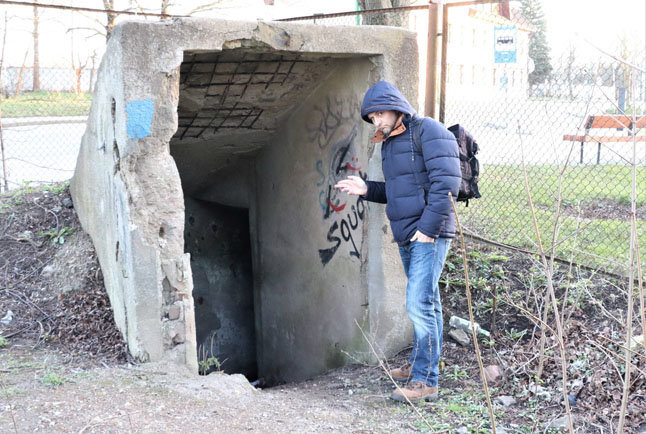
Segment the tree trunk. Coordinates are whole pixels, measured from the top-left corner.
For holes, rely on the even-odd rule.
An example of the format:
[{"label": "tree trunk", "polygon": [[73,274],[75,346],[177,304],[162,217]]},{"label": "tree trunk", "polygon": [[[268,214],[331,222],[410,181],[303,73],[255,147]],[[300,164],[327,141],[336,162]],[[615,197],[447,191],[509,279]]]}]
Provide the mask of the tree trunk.
[{"label": "tree trunk", "polygon": [[39,22],[38,7],[34,5],[33,12],[33,40],[34,48],[33,71],[33,80],[32,91],[36,92],[40,90],[39,65],[39,32],[38,28]]},{"label": "tree trunk", "polygon": [[[163,14],[167,15],[168,13],[168,8],[170,1],[171,0],[161,0],[161,14]],[[167,17],[161,17],[161,20],[163,20],[167,19]]]},{"label": "tree trunk", "polygon": [[91,93],[93,92],[93,83],[95,71],[96,56],[96,52],[93,52],[93,54],[91,58],[92,60],[92,64],[91,68],[88,92]]},{"label": "tree trunk", "polygon": [[[6,165],[6,159],[4,146],[3,129],[2,122],[1,103],[0,106],[0,157],[2,162],[4,189],[5,192],[8,191],[8,177]],[[7,29],[7,23],[8,21],[7,14],[5,11],[5,24],[2,45],[2,49],[0,57],[0,101],[4,96],[4,91],[2,87],[2,70],[4,63]]]},{"label": "tree trunk", "polygon": [[16,97],[20,96],[21,93],[23,74],[26,67],[26,61],[28,53],[28,50],[25,54],[21,67],[18,74],[16,88],[16,92],[14,96]]},{"label": "tree trunk", "polygon": [[[409,12],[380,12],[382,13],[366,14],[362,15],[362,25],[378,25],[402,27],[407,27],[409,20]],[[366,10],[390,8],[404,7],[410,5],[411,0],[359,0],[359,6],[361,10]]]},{"label": "tree trunk", "polygon": [[79,95],[81,91],[80,87],[82,71],[82,67],[81,69],[80,67],[75,69],[76,81],[76,87],[75,92],[78,96]]},{"label": "tree trunk", "polygon": [[114,26],[114,22],[117,16],[114,12],[110,12],[114,10],[114,0],[103,0],[104,7],[106,11],[107,18],[107,22],[105,27],[106,31],[106,43],[110,39]]},{"label": "tree trunk", "polygon": [[5,11],[4,26],[3,38],[2,45],[2,50],[0,56],[0,98],[4,97],[5,93],[3,85],[3,73],[5,53],[6,42],[7,32],[7,27],[8,19],[7,14]]}]

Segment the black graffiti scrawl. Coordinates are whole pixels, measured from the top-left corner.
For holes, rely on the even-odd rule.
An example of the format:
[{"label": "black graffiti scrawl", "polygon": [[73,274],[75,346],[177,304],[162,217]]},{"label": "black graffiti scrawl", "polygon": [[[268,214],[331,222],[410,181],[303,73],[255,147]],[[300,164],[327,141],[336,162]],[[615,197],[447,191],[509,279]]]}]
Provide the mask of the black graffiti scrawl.
[{"label": "black graffiti scrawl", "polygon": [[322,264],[326,266],[336,254],[342,244],[347,243],[350,257],[360,258],[360,249],[354,235],[365,215],[365,203],[363,199],[338,192],[333,187],[336,183],[350,175],[360,176],[366,180],[366,175],[362,170],[355,144],[358,134],[360,122],[358,118],[358,102],[349,98],[329,96],[323,105],[314,107],[312,116],[307,124],[309,139],[325,151],[326,159],[317,160],[315,165],[318,176],[318,202],[321,209],[323,221],[331,221],[326,239],[330,246],[318,250]]}]

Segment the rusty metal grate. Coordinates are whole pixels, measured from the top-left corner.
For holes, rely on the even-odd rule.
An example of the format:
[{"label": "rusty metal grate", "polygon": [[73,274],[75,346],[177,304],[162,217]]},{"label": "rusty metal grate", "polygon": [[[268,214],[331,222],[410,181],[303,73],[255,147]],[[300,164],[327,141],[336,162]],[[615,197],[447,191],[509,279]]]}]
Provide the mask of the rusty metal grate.
[{"label": "rusty metal grate", "polygon": [[311,63],[311,61],[302,59],[299,55],[289,54],[242,52],[238,50],[230,50],[219,53],[204,53],[186,54],[185,59],[180,68],[180,86],[183,91],[190,89],[204,89],[203,98],[213,99],[213,106],[204,108],[198,112],[190,115],[183,115],[180,106],[179,120],[180,140],[187,138],[200,138],[207,130],[214,133],[221,129],[259,129],[254,127],[264,110],[242,101],[251,86],[263,86],[264,91],[271,86],[282,86],[294,73],[294,66],[299,63]]}]

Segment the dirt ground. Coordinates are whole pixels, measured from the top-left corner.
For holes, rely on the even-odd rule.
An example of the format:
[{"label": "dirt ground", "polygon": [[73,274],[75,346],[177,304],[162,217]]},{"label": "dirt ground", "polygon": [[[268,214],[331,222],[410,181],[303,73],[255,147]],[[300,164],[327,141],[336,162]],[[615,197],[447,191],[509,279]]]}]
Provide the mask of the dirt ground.
[{"label": "dirt ground", "polygon": [[[0,316],[5,320],[10,309],[14,316],[0,325],[0,432],[325,432],[491,432],[491,422],[473,344],[462,347],[447,336],[449,316],[468,317],[461,252],[454,243],[441,284],[446,326],[439,401],[412,406],[393,402],[388,398],[394,387],[380,366],[350,365],[303,382],[257,390],[242,375],[213,374],[195,377],[179,368],[162,364],[137,364],[128,358],[120,334],[116,329],[91,241],[80,227],[65,184],[44,189],[26,189],[0,197]],[[500,366],[505,375],[489,388],[498,432],[557,432],[556,424],[565,416],[559,352],[555,336],[546,330],[545,357],[541,378],[537,377],[541,329],[535,317],[541,309],[546,282],[537,260],[471,243],[467,248],[475,319],[493,334],[480,342],[484,365]],[[558,266],[554,281],[564,318],[568,382],[575,432],[615,432],[621,403],[626,305],[625,282],[594,272]],[[646,352],[635,352],[627,413],[627,432],[646,432]],[[410,350],[382,363],[396,367],[407,359]],[[637,301],[633,334],[641,334]]]}]

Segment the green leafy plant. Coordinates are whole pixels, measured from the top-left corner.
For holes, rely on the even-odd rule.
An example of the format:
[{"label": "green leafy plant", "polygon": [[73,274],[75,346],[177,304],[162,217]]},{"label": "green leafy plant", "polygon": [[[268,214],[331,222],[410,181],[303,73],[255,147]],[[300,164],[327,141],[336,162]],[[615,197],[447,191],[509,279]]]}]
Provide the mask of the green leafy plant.
[{"label": "green leafy plant", "polygon": [[65,227],[57,231],[57,230],[53,229],[45,232],[38,232],[38,235],[48,237],[50,242],[53,244],[63,244],[65,241],[65,236],[73,234],[73,228]]},{"label": "green leafy plant", "polygon": [[527,332],[527,330],[521,330],[519,331],[514,328],[509,329],[511,330],[505,330],[505,335],[509,338],[514,340],[518,340],[522,338]]},{"label": "green leafy plant", "polygon": [[210,357],[202,361],[201,359],[199,362],[199,370],[201,375],[206,375],[211,368],[215,366],[216,370],[220,370],[221,364],[217,358],[215,357]]},{"label": "green leafy plant", "polygon": [[44,191],[47,191],[53,193],[57,195],[60,194],[65,191],[67,187],[68,187],[70,182],[68,181],[64,181],[64,182],[55,184],[45,185],[43,188]]},{"label": "green leafy plant", "polygon": [[468,374],[457,365],[453,365],[453,372],[449,372],[445,375],[450,379],[456,381],[468,378]]},{"label": "green leafy plant", "polygon": [[0,337],[0,348],[4,348],[8,346],[9,344],[9,342],[5,337],[1,336]]},{"label": "green leafy plant", "polygon": [[43,376],[40,381],[43,385],[53,388],[57,388],[65,383],[65,379],[57,374],[55,373],[49,372]]},{"label": "green leafy plant", "polygon": [[211,356],[214,352],[214,343],[215,335],[212,334],[209,339],[208,346],[206,342],[198,347],[198,369],[200,375],[207,375],[211,369],[211,368],[215,367],[215,369],[219,371],[223,362],[220,362],[217,357]]}]

